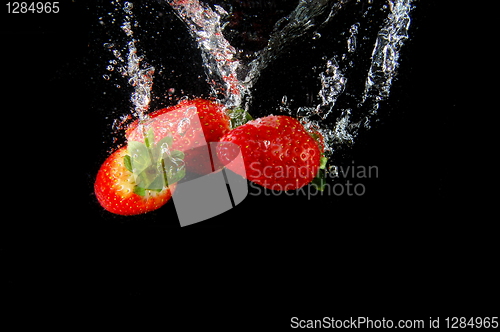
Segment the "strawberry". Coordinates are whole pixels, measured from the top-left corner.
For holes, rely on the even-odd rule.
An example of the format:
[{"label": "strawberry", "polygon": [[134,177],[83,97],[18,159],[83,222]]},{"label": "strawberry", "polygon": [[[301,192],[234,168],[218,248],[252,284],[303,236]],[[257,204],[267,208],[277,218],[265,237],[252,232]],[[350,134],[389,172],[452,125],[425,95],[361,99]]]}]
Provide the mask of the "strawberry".
[{"label": "strawberry", "polygon": [[222,136],[230,131],[230,119],[222,105],[211,101],[199,98],[192,100],[183,100],[174,106],[158,110],[149,115],[150,119],[146,123],[140,124],[138,120],[131,124],[126,132],[127,141],[133,141],[144,142],[144,136],[143,132],[145,128],[152,128],[155,137],[159,140],[170,135],[173,139],[172,148],[184,152],[184,161],[186,165],[186,169],[201,174],[206,174],[212,172],[212,165],[207,145],[211,142],[218,142]]},{"label": "strawberry", "polygon": [[138,189],[136,182],[134,178],[134,173],[128,170],[126,165],[127,147],[122,147],[110,155],[101,166],[98,172],[94,186],[95,194],[101,206],[110,212],[121,215],[136,215],[152,211],[157,209],[163,205],[170,199],[175,188],[175,184],[155,190],[144,190]]},{"label": "strawberry", "polygon": [[[243,176],[255,183],[272,190],[293,190],[301,187],[311,182],[318,173],[322,159],[322,149],[321,140],[317,141],[312,135],[308,133],[299,121],[289,116],[274,116],[269,116],[250,121],[234,129],[222,137],[221,142],[217,147],[217,156],[221,162],[234,172]],[[244,165],[231,163],[240,150],[244,161]],[[234,144],[223,144],[228,141]]]},{"label": "strawberry", "polygon": [[127,147],[122,147],[111,154],[101,166],[98,172],[94,186],[94,192],[101,206],[110,212],[126,216],[140,214],[155,210],[162,206],[170,199],[175,188],[175,183],[171,186],[163,188],[160,191],[156,190],[145,190],[142,194],[138,192],[133,173],[129,171],[125,165],[125,157],[127,154]]}]

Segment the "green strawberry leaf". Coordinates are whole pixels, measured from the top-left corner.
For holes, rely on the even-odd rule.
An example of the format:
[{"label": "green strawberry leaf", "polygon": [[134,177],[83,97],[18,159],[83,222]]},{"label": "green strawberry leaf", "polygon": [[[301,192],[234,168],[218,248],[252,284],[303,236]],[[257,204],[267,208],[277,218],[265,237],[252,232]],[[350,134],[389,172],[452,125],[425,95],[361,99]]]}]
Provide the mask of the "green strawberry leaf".
[{"label": "green strawberry leaf", "polygon": [[311,185],[320,191],[324,191],[324,189],[326,185],[326,179],[325,170],[328,159],[322,155],[320,159],[320,163],[319,168],[317,174],[313,180],[311,181]]},{"label": "green strawberry leaf", "polygon": [[137,195],[144,196],[147,190],[151,190],[160,191],[167,186],[170,181],[171,184],[180,180],[185,176],[184,157],[184,153],[177,150],[169,150],[173,142],[173,138],[168,136],[161,139],[155,144],[155,139],[153,130],[149,129],[145,135],[145,142],[131,141],[128,142],[128,154],[124,158],[124,164],[126,168],[134,174],[135,186],[134,191]]},{"label": "green strawberry leaf", "polygon": [[131,172],[133,172],[131,161],[131,157],[129,155],[125,155],[124,158],[124,165],[127,170]]},{"label": "green strawberry leaf", "polygon": [[134,191],[134,193],[142,197],[144,197],[146,192],[144,191],[147,189],[137,186],[135,186]]},{"label": "green strawberry leaf", "polygon": [[166,186],[166,183],[165,183],[162,169],[156,166],[152,165],[138,175],[136,181],[136,185],[142,188],[150,190],[160,190]]},{"label": "green strawberry leaf", "polygon": [[[130,158],[130,168],[134,175],[136,186],[145,189],[162,189],[164,184],[162,173],[154,164],[152,158],[150,149],[143,143],[135,141],[129,141],[128,146],[128,151]],[[156,179],[160,177],[160,181]],[[150,139],[152,138],[150,134]]]},{"label": "green strawberry leaf", "polygon": [[149,128],[149,129],[146,133],[144,137],[146,147],[149,148],[150,148],[154,145],[155,139],[154,132],[152,128]]},{"label": "green strawberry leaf", "polygon": [[145,144],[135,141],[129,141],[128,144],[128,153],[131,158],[131,163],[132,172],[136,175],[141,173],[151,165],[151,160],[148,149]]},{"label": "green strawberry leaf", "polygon": [[327,158],[323,156],[321,156],[320,161],[320,167],[318,167],[322,170],[324,170],[326,167],[327,161],[328,163],[328,158]]},{"label": "green strawberry leaf", "polygon": [[315,178],[311,181],[311,185],[320,191],[324,191],[326,184],[325,170],[323,169],[319,169],[317,174]]},{"label": "green strawberry leaf", "polygon": [[227,112],[228,116],[230,117],[231,127],[233,129],[244,124],[253,119],[249,113],[244,109],[239,107],[235,107],[237,108],[229,109]]}]

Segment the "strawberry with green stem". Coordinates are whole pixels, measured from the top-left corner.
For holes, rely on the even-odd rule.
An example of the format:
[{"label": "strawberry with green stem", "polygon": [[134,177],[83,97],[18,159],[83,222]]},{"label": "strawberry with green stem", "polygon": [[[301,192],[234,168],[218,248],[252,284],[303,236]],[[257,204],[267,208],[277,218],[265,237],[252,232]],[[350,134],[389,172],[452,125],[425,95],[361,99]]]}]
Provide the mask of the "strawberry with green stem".
[{"label": "strawberry with green stem", "polygon": [[128,127],[126,134],[128,145],[112,154],[103,164],[98,172],[94,187],[96,196],[100,204],[107,210],[116,214],[129,215],[144,213],[157,209],[169,200],[175,188],[175,183],[184,177],[187,164],[190,170],[203,174],[212,172],[211,161],[206,153],[201,153],[199,148],[207,147],[207,142],[217,142],[230,128],[230,119],[222,105],[205,99],[182,100],[177,105],[153,112],[144,120],[137,120]]},{"label": "strawberry with green stem", "polygon": [[94,186],[95,195],[102,207],[110,212],[121,215],[135,215],[149,212],[157,209],[164,205],[171,197],[175,189],[176,184],[185,174],[184,164],[182,160],[184,156],[182,152],[171,149],[172,137],[165,137],[155,143],[153,130],[149,129],[145,135],[145,142],[129,141],[128,146],[120,148],[109,156],[99,169]]}]

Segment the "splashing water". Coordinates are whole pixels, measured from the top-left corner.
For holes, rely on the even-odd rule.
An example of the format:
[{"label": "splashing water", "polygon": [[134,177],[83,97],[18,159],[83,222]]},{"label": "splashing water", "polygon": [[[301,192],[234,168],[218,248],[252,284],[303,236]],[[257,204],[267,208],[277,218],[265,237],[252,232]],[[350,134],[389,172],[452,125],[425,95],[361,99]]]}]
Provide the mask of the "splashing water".
[{"label": "splashing water", "polygon": [[126,34],[127,42],[126,50],[127,55],[125,60],[122,56],[122,52],[112,43],[105,43],[105,47],[111,50],[116,60],[111,60],[110,63],[115,64],[107,67],[108,71],[113,71],[116,65],[118,65],[118,70],[124,77],[128,77],[128,83],[133,89],[130,99],[132,103],[133,107],[132,113],[143,123],[148,119],[147,113],[151,98],[151,91],[153,84],[153,80],[155,68],[144,62],[144,55],[140,56],[136,47],[137,39],[134,38],[133,26],[139,25],[135,19],[132,11],[133,7],[132,3],[127,1],[123,4],[121,9],[124,14],[123,22],[121,26],[122,31]]},{"label": "splashing water", "polygon": [[222,82],[223,86],[219,88],[226,97],[225,105],[229,107],[241,106],[242,101],[242,97],[248,90],[244,83],[237,79],[237,72],[240,67],[240,63],[236,58],[236,50],[225,38],[222,31],[221,22],[221,15],[225,16],[229,15],[221,6],[215,5],[215,11],[208,6],[202,4],[196,0],[188,0],[174,1],[167,1],[189,28],[191,33],[195,38],[201,50],[206,70],[207,75],[214,84],[212,86],[214,92],[217,91],[216,85]]},{"label": "splashing water", "polygon": [[[287,96],[282,96],[285,107],[275,105],[283,111],[300,119],[305,126],[320,131],[325,138],[327,154],[331,154],[337,147],[352,144],[361,128],[369,129],[379,111],[380,103],[388,98],[392,83],[397,73],[401,48],[408,37],[412,0],[386,0],[384,5],[374,5],[372,0],[321,0],[315,1],[299,0],[297,6],[287,15],[277,20],[267,39],[267,46],[241,57],[243,50],[237,48],[228,41],[225,34],[229,21],[234,14],[229,6],[210,4],[197,0],[166,0],[166,6],[170,6],[178,17],[186,26],[201,51],[205,71],[212,93],[228,107],[239,107],[249,110],[252,102],[252,88],[259,79],[264,69],[270,66],[293,45],[307,37],[331,44],[330,53],[323,57],[323,67],[318,76],[319,90],[312,106],[299,106],[293,109],[286,105]],[[145,114],[149,106],[155,69],[144,62],[144,56],[139,56],[132,28],[137,24],[132,13],[132,2],[126,2],[121,6],[124,16],[122,27],[128,41],[126,62],[118,49],[108,45],[121,67],[120,73],[129,78],[129,84],[135,88],[131,96],[135,116],[142,120],[148,118]],[[353,21],[343,33],[334,36],[335,40],[323,36],[323,30],[329,28],[330,23],[349,12]],[[363,73],[364,80],[352,79],[355,71]],[[373,17],[381,13],[383,17],[378,27]]]},{"label": "splashing water", "polygon": [[[264,49],[253,54],[250,62],[241,61],[237,57],[238,52],[225,38],[221,22],[221,16],[226,17],[230,15],[220,6],[214,5],[215,10],[197,0],[169,0],[168,2],[188,27],[191,33],[197,41],[202,52],[207,75],[210,81],[214,82],[214,86],[220,85],[214,90],[220,90],[225,98],[224,103],[229,107],[241,107],[248,110],[251,99],[251,88],[260,76],[261,72],[281,54],[285,52],[292,43],[304,35],[314,27],[319,27],[327,23],[335,14],[340,7],[340,3],[334,4],[330,9],[328,5],[329,1],[313,1],[301,0],[295,10],[287,17],[281,19],[276,23],[274,31],[270,36],[268,44]],[[320,16],[330,10],[326,18],[322,20],[315,20]]]},{"label": "splashing water", "polygon": [[[350,105],[339,110],[334,109],[338,98],[345,93],[349,84],[347,74],[355,68],[352,59],[362,44],[371,41],[365,36],[360,39],[360,31],[364,29],[361,22],[352,23],[347,32],[344,55],[334,55],[325,60],[325,70],[318,75],[322,86],[318,92],[319,102],[315,107],[300,107],[296,110],[287,109],[290,115],[299,117],[306,127],[318,129],[324,135],[328,152],[332,152],[335,146],[353,143],[360,127],[370,128],[370,124],[379,107],[380,102],[388,97],[398,64],[400,50],[408,36],[410,22],[411,0],[388,0],[384,7],[374,9],[370,0],[363,16],[367,17],[374,10],[385,10],[387,15],[376,36],[371,57],[371,62],[366,76],[364,90],[360,96],[354,96]],[[350,1],[311,1],[301,0],[291,13],[277,22],[265,48],[254,54],[252,61],[245,63],[236,59],[237,51],[225,38],[221,26],[221,15],[228,16],[227,11],[216,5],[214,10],[198,1],[168,1],[187,25],[199,44],[204,56],[207,75],[215,82],[222,82],[221,89],[227,98],[225,103],[230,106],[248,107],[252,87],[259,77],[261,72],[288,49],[289,45],[309,33],[315,38],[322,37],[318,31],[339,14]],[[324,121],[337,114],[333,127],[324,125],[333,121]]]},{"label": "splashing water", "polygon": [[[368,129],[373,118],[377,113],[381,102],[389,96],[392,82],[396,75],[400,50],[408,36],[408,32],[410,24],[411,0],[389,0],[387,5],[382,8],[390,10],[384,23],[377,34],[371,57],[371,62],[366,79],[364,90],[360,97],[354,99],[357,103],[349,108],[343,108],[332,129],[320,125],[320,130],[328,143],[328,149],[332,152],[334,145],[345,144],[352,144],[361,126]],[[346,85],[346,79],[342,72],[354,69],[350,63],[341,69],[335,59],[331,59],[327,61],[325,72],[320,74],[322,85],[320,92],[321,102],[313,112],[309,112],[304,118],[305,122],[311,122],[312,115],[319,114],[322,120],[328,117],[335,106],[338,96],[344,92]],[[347,43],[347,53],[342,55],[344,60],[356,52],[358,40],[359,24],[355,23],[350,28]],[[352,120],[353,113],[357,115],[357,121]]]},{"label": "splashing water", "polygon": [[366,81],[362,104],[371,99],[372,103],[370,115],[378,109],[378,101],[389,96],[392,81],[395,76],[400,50],[408,36],[410,21],[409,13],[411,9],[411,0],[400,0],[398,1],[389,1],[390,12],[385,24],[379,31],[373,51],[372,56],[372,61]]}]

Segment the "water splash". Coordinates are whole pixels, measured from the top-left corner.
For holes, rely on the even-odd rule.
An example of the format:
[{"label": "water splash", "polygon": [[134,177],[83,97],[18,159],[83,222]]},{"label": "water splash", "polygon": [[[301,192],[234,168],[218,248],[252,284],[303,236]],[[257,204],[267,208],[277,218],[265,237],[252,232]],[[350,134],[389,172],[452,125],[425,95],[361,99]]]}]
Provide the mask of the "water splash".
[{"label": "water splash", "polygon": [[[286,95],[276,108],[297,118],[308,128],[320,131],[325,138],[327,154],[331,154],[339,147],[353,144],[360,130],[370,128],[379,111],[381,102],[388,98],[399,64],[400,51],[408,37],[412,0],[386,0],[375,5],[372,0],[319,0],[315,1],[299,0],[296,7],[276,22],[267,39],[267,44],[259,50],[251,52],[241,50],[231,44],[225,36],[225,28],[233,14],[230,6],[225,8],[215,4],[210,5],[199,0],[166,0],[166,5],[171,7],[187,28],[200,49],[207,78],[212,94],[228,107],[240,107],[250,111],[252,100],[252,88],[260,78],[263,71],[294,45],[307,38],[329,45],[328,53],[323,57],[323,66],[318,74],[316,66],[311,65],[311,72],[318,76],[319,85],[316,97],[312,97],[310,105],[290,107]],[[122,4],[117,0],[115,5],[119,6],[123,16],[121,28],[127,39],[126,48],[121,49],[112,42],[104,44],[116,58],[108,64],[107,78],[116,71],[126,78],[133,89],[131,100],[134,107],[133,114],[141,120],[147,120],[146,112],[149,106],[155,68],[144,61],[144,51],[140,56],[133,29],[138,25],[133,14],[133,4],[129,1]],[[337,19],[349,14],[350,20],[342,33],[333,35],[328,30]],[[371,18],[381,13],[384,17],[378,21]]]},{"label": "water splash", "polygon": [[242,97],[248,93],[248,88],[242,81],[238,79],[238,71],[241,66],[240,62],[237,58],[237,51],[226,39],[223,34],[221,23],[221,16],[227,16],[228,14],[222,6],[214,5],[215,10],[201,3],[197,0],[169,0],[168,2],[178,15],[188,27],[190,32],[197,42],[202,52],[205,69],[215,95],[220,91],[225,98],[224,104],[229,107],[239,107],[242,103]]},{"label": "water splash", "polygon": [[400,50],[408,36],[408,32],[411,20],[409,14],[412,7],[411,0],[388,0],[390,10],[385,24],[379,31],[372,54],[372,62],[367,76],[363,98],[361,104],[370,103],[369,109],[365,123],[369,124],[370,118],[378,109],[380,101],[386,99],[389,95],[392,82],[396,74],[396,70],[399,64],[399,60]]},{"label": "water splash", "polygon": [[[318,130],[325,136],[327,153],[332,153],[339,145],[352,145],[360,128],[370,128],[371,121],[378,111],[380,103],[389,96],[391,86],[397,70],[400,50],[408,36],[410,22],[411,0],[389,0],[381,8],[373,6],[373,1],[366,2],[367,8],[362,15],[366,18],[370,11],[382,10],[388,13],[376,35],[363,90],[359,95],[350,90],[348,76],[357,67],[352,60],[366,43],[373,42],[363,31],[374,29],[366,26],[369,20],[354,22],[344,34],[345,42],[343,50],[334,49],[331,56],[325,59],[325,70],[318,75],[321,86],[318,92],[318,104],[314,107],[299,107],[294,110],[282,105],[278,107],[291,115],[299,118],[306,127]],[[203,55],[205,68],[209,79],[225,97],[224,103],[230,107],[238,106],[248,109],[251,101],[251,88],[259,78],[262,71],[281,55],[296,41],[310,34],[314,40],[323,37],[319,31],[323,28],[351,2],[350,0],[333,1],[325,0],[311,1],[301,0],[292,12],[276,22],[266,47],[249,57],[250,61],[243,61],[237,57],[238,50],[227,41],[223,33],[223,18],[230,15],[221,7],[214,4],[214,9],[200,1],[171,0],[167,1],[189,28],[199,45]],[[348,93],[351,102],[341,108],[336,105],[339,98]]]},{"label": "water splash", "polygon": [[[115,59],[109,61],[107,68],[110,72],[115,70],[123,76],[128,78],[128,83],[133,89],[130,99],[133,106],[132,112],[141,122],[145,122],[148,118],[146,113],[149,108],[155,68],[144,61],[144,54],[140,55],[136,45],[138,41],[134,36],[133,27],[139,26],[137,21],[136,21],[132,10],[134,6],[132,2],[126,1],[121,7],[123,14],[123,21],[120,27],[125,34],[127,39],[126,48],[120,50],[116,44],[111,42],[103,44],[114,54]],[[110,80],[109,74],[105,74],[105,79]],[[126,52],[126,58],[122,57],[122,52]],[[118,89],[121,86],[117,85]]]},{"label": "water splash", "polygon": [[[337,146],[353,144],[360,128],[370,129],[372,119],[377,113],[381,102],[388,98],[393,80],[397,74],[398,62],[401,49],[408,36],[408,32],[410,25],[410,13],[413,7],[410,0],[388,0],[388,4],[381,9],[388,9],[387,17],[376,36],[370,60],[370,66],[367,73],[363,92],[359,97],[350,91],[351,102],[334,112],[338,98],[349,88],[345,73],[352,71],[356,68],[352,61],[348,61],[357,51],[363,40],[359,40],[359,34],[362,23],[356,22],[349,28],[346,44],[346,52],[340,57],[345,65],[341,66],[335,57],[326,60],[326,68],[319,76],[321,83],[321,87],[318,93],[320,103],[314,108],[300,107],[298,114],[304,124],[310,123],[314,126],[319,127],[319,131],[325,136],[327,154],[332,153]],[[330,123],[329,118],[334,114],[338,114],[332,127],[327,126],[323,123]],[[314,120],[319,117],[322,121]]]},{"label": "water splash", "polygon": [[[224,25],[221,20],[229,15],[225,9],[215,4],[213,8],[197,0],[167,0],[169,4],[188,27],[201,49],[207,75],[214,91],[220,91],[225,98],[224,104],[229,107],[241,107],[248,110],[251,99],[251,88],[260,76],[261,72],[281,54],[285,52],[292,43],[315,28],[319,28],[330,20],[347,0],[340,1],[329,7],[330,0],[321,0],[315,1],[301,0],[291,14],[277,22],[269,38],[268,45],[262,50],[249,55],[247,62],[238,58],[238,50],[229,43],[223,33]],[[321,36],[317,32],[316,36]]]},{"label": "water splash", "polygon": [[326,70],[320,74],[321,88],[318,94],[321,99],[321,104],[318,105],[314,113],[319,115],[322,120],[325,120],[330,114],[339,96],[344,92],[347,80],[342,71],[334,56],[333,58],[326,61]]}]

